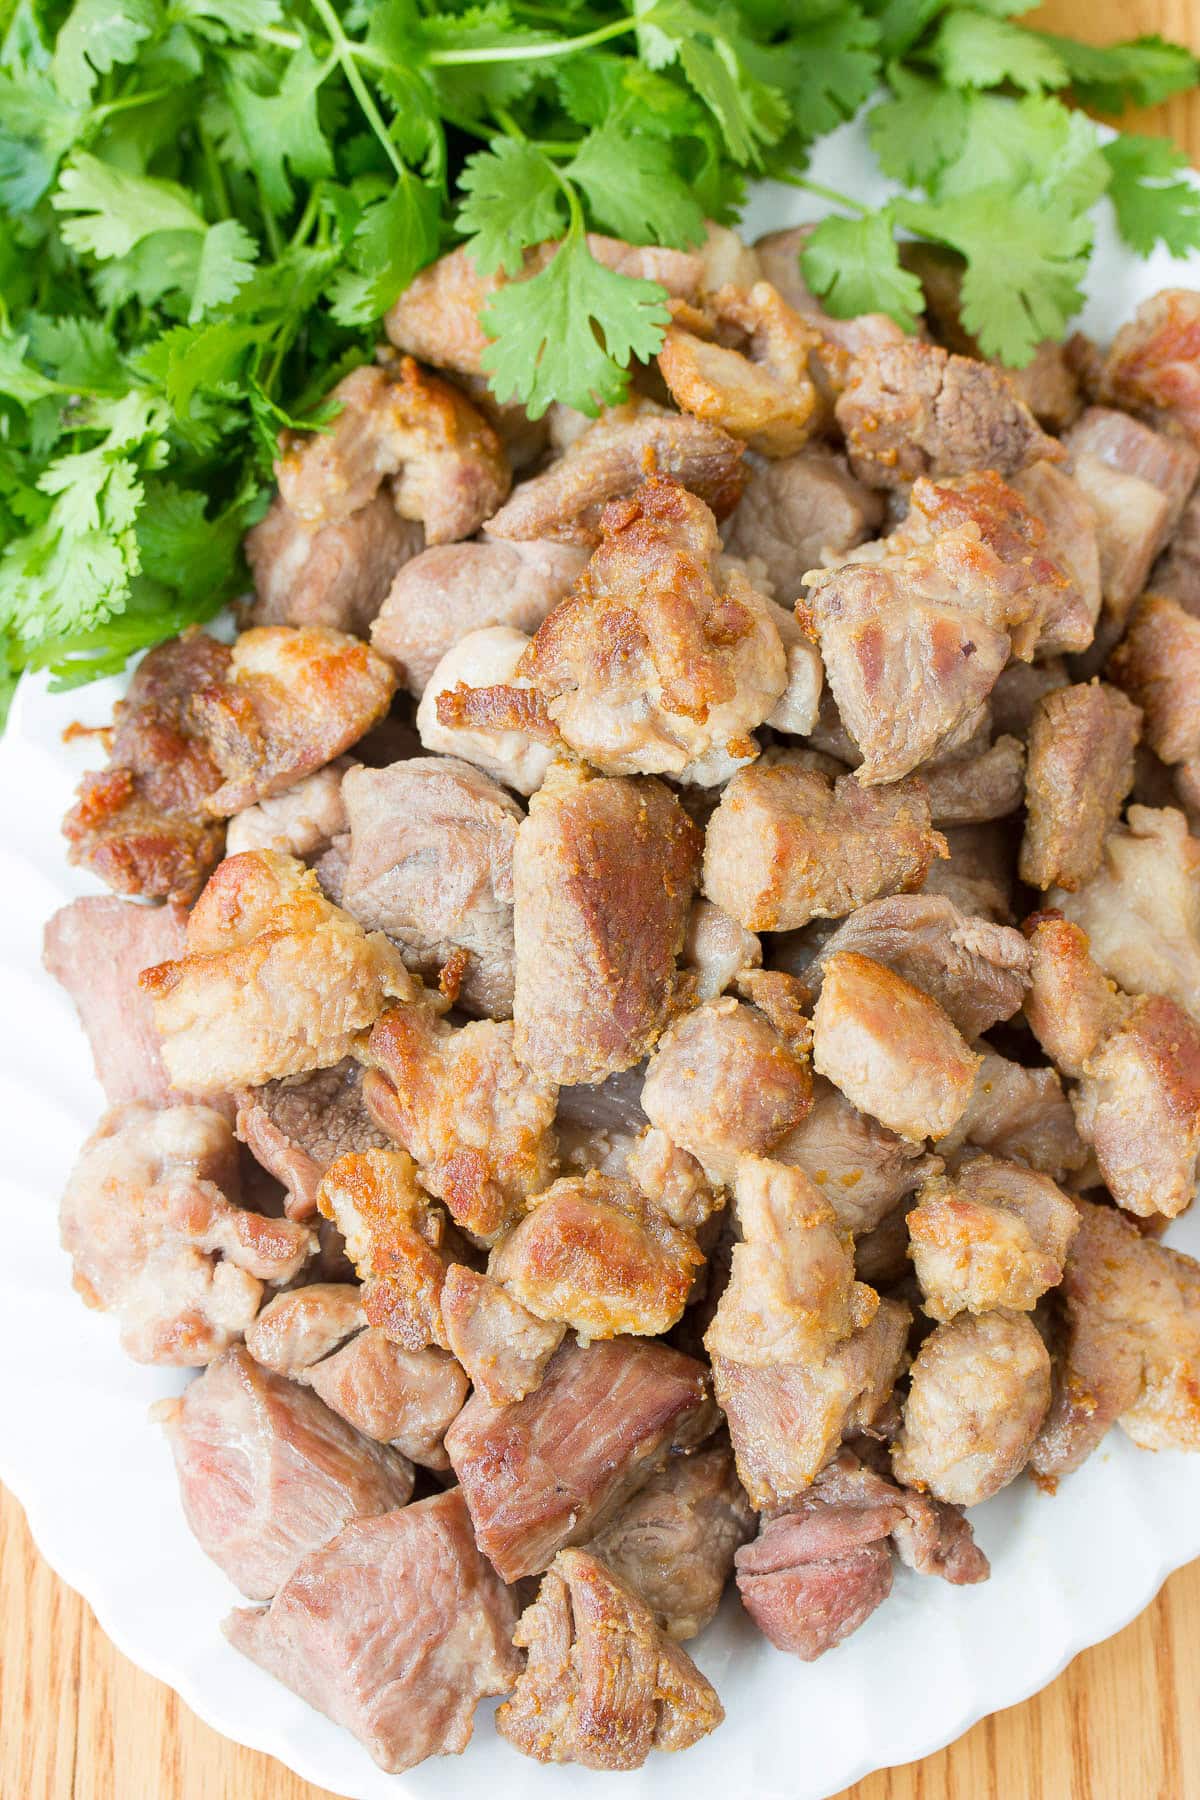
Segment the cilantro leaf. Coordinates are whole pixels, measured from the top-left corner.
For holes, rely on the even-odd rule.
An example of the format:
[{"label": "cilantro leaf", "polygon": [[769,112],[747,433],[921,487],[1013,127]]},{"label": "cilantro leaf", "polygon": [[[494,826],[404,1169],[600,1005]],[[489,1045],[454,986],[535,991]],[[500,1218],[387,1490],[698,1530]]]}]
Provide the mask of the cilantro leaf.
[{"label": "cilantro leaf", "polygon": [[229,99],[250,167],[260,182],[267,203],[279,216],[288,212],[293,200],[293,190],[287,171],[310,180],[334,173],[333,155],[323,132],[317,106],[318,91],[330,72],[329,61],[319,63],[306,42],[291,55],[275,93],[263,94],[237,77],[229,83]]},{"label": "cilantro leaf", "polygon": [[565,192],[548,157],[528,144],[508,138],[494,138],[489,149],[468,157],[458,180],[464,196],[455,220],[457,229],[469,237],[472,261],[483,276],[501,269],[510,277],[520,269],[525,248],[560,234],[564,224]]},{"label": "cilantro leaf", "polygon": [[216,44],[224,44],[232,38],[251,37],[279,23],[282,17],[281,0],[171,0],[168,17],[172,23],[181,23],[200,36]]},{"label": "cilantro leaf", "polygon": [[116,66],[134,61],[143,42],[153,34],[158,23],[154,0],[78,0],[58,32],[52,66],[54,82],[64,99],[77,103],[87,102],[100,75]]},{"label": "cilantro leaf", "polygon": [[1195,87],[1200,79],[1200,62],[1185,46],[1168,43],[1156,35],[1107,46],[1097,46],[1042,32],[1036,34],[1066,67],[1073,92],[1082,104],[1115,115],[1130,106],[1148,107]]},{"label": "cilantro leaf", "polygon": [[598,226],[633,243],[654,242],[682,248],[700,243],[704,236],[703,212],[678,175],[660,141],[610,123],[588,134],[564,172],[583,192]]},{"label": "cilantro leaf", "polygon": [[491,388],[501,402],[518,398],[533,418],[539,418],[555,398],[590,415],[624,398],[628,383],[627,363],[632,355],[647,361],[660,349],[669,319],[666,293],[659,285],[612,271],[593,259],[579,225],[574,226],[546,268],[527,281],[510,283],[496,291],[480,321],[494,339],[483,355],[483,367],[491,375]]},{"label": "cilantro leaf", "polygon": [[822,221],[810,235],[800,258],[804,279],[832,316],[846,318],[865,312],[885,312],[907,331],[915,330],[924,305],[920,281],[901,267],[894,234],[892,210],[886,207],[855,219],[832,216]]},{"label": "cilantro leaf", "polygon": [[195,282],[192,289],[189,319],[193,323],[233,298],[252,274],[257,256],[257,247],[247,231],[237,220],[226,219],[208,228],[201,239]]},{"label": "cilantro leaf", "polygon": [[870,141],[884,173],[909,186],[931,186],[941,171],[954,163],[965,140],[969,100],[960,90],[942,85],[897,63],[887,71],[894,97],[872,108],[866,120]]},{"label": "cilantro leaf", "polygon": [[945,166],[934,184],[938,198],[966,194],[980,188],[1004,186],[1014,192],[1042,193],[1049,205],[1076,213],[1086,210],[1106,189],[1109,173],[1101,153],[1096,126],[1089,119],[1050,96],[1029,96],[1019,101],[992,94],[965,95],[964,132],[957,156]]},{"label": "cilantro leaf", "polygon": [[1109,191],[1121,235],[1139,255],[1148,256],[1160,241],[1176,257],[1200,248],[1200,188],[1181,174],[1188,166],[1188,157],[1165,140],[1125,133],[1104,146],[1102,152],[1111,172]]},{"label": "cilantro leaf", "polygon": [[442,197],[439,189],[413,175],[396,182],[390,194],[365,208],[352,241],[349,267],[338,274],[329,288],[333,318],[347,326],[372,323],[387,310],[421,267],[435,256],[438,246],[438,220]]},{"label": "cilantro leaf", "polygon": [[750,69],[785,95],[791,107],[796,134],[805,142],[820,137],[852,116],[875,89],[880,71],[877,25],[854,5],[843,4],[826,16],[789,25],[787,36],[779,42],[745,48],[744,57]]},{"label": "cilantro leaf", "polygon": [[207,224],[183,188],[169,182],[128,173],[85,153],[78,153],[62,172],[51,203],[57,212],[70,215],[61,226],[63,240],[70,248],[103,259],[126,256],[140,241],[158,232],[205,232]]},{"label": "cilantro leaf", "polygon": [[1066,86],[1069,80],[1068,69],[1053,47],[1039,36],[1002,19],[969,10],[951,10],[940,25],[933,52],[946,80],[953,86],[963,88],[986,88],[1009,83],[1029,93]]}]

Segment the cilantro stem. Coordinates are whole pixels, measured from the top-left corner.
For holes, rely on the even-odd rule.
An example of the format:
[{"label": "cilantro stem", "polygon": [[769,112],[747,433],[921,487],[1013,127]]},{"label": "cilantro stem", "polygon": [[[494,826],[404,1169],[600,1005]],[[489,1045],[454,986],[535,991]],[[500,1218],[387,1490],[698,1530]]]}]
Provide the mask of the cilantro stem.
[{"label": "cilantro stem", "polygon": [[328,0],[312,0],[314,10],[326,26],[335,58],[340,65],[364,115],[401,180],[408,183],[412,173],[406,166],[389,134],[374,99],[357,63],[356,56],[363,47],[352,42],[343,31],[341,23]]},{"label": "cilantro stem", "polygon": [[547,44],[498,46],[489,49],[431,50],[425,59],[429,65],[445,67],[558,58],[591,48],[636,29],[639,23],[645,23],[645,14],[640,19],[627,17],[572,38],[566,38]]},{"label": "cilantro stem", "polygon": [[811,193],[845,209],[864,216],[873,209],[838,190],[804,177],[787,173],[774,173],[773,178],[794,187]]}]

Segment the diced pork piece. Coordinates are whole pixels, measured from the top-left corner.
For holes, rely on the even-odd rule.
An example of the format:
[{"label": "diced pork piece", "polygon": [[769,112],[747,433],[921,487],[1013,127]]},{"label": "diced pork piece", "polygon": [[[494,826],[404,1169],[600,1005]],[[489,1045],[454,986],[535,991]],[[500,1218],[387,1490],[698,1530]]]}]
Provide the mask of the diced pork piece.
[{"label": "diced pork piece", "polygon": [[1011,735],[1023,740],[1027,739],[1038,702],[1046,695],[1069,685],[1070,679],[1065,662],[1060,658],[1051,658],[1043,662],[1028,664],[1013,660],[1000,675],[990,694],[988,703],[993,729],[997,735]]},{"label": "diced pork piece", "polygon": [[247,534],[243,545],[257,593],[250,620],[256,625],[322,626],[365,638],[400,568],[421,551],[425,543],[422,526],[398,513],[389,491],[382,489],[354,512],[323,524],[310,524],[293,512],[278,495],[264,519]]},{"label": "diced pork piece", "polygon": [[1056,1371],[1054,1398],[1029,1463],[1040,1476],[1054,1479],[1080,1466],[1115,1420],[1141,1448],[1200,1450],[1200,1405],[1196,1375],[1200,1362],[1200,1268],[1193,1259],[1147,1238],[1114,1208],[1079,1201],[1080,1226],[1069,1255],[1063,1285],[1068,1333],[1062,1367]]},{"label": "diced pork piece", "polygon": [[488,1270],[528,1311],[545,1320],[562,1322],[589,1341],[622,1335],[660,1336],[680,1319],[703,1256],[691,1235],[679,1230],[628,1181],[591,1172],[583,1176],[566,1176],[532,1199],[529,1211],[492,1252]]},{"label": "diced pork piece", "polygon": [[1149,418],[1154,424],[1200,449],[1200,298],[1192,289],[1165,289],[1140,305],[1134,319],[1123,327],[1114,339],[1104,366],[1104,381],[1116,404]]},{"label": "diced pork piece", "polygon": [[993,1310],[976,1317],[965,1314],[937,1327],[923,1343],[913,1364],[901,1433],[893,1450],[893,1466],[898,1479],[951,1504],[970,1506],[989,1498],[1014,1479],[1024,1467],[1049,1405],[1051,1384],[1050,1359],[1041,1336],[1026,1315],[1006,1310]]},{"label": "diced pork piece", "polygon": [[235,855],[247,850],[274,850],[312,863],[329,850],[334,840],[349,829],[341,792],[343,776],[354,765],[350,757],[341,757],[282,792],[234,815],[227,826],[226,855]]},{"label": "diced pork piece", "polygon": [[[530,706],[539,707],[529,678],[518,672],[531,641],[523,632],[500,625],[468,633],[442,657],[430,678],[417,711],[417,724],[423,746],[434,754],[464,759],[520,794],[530,795],[541,785],[556,754],[554,746],[512,724],[513,694],[528,693]],[[503,697],[495,725],[476,713],[469,722],[452,719],[456,697],[463,690],[500,690]],[[442,711],[453,720],[443,724]]]},{"label": "diced pork piece", "polygon": [[711,1357],[746,1365],[770,1367],[790,1363],[819,1363],[827,1352],[870,1321],[878,1304],[878,1295],[855,1281],[852,1241],[828,1203],[800,1168],[747,1156],[738,1165],[732,1182],[741,1239],[733,1245],[730,1277],[704,1339]]},{"label": "diced pork piece", "polygon": [[159,1403],[155,1416],[165,1427],[175,1460],[185,1515],[202,1548],[249,1599],[268,1600],[285,1584],[305,1555],[322,1547],[353,1519],[379,1515],[405,1505],[413,1491],[413,1467],[402,1457],[358,1434],[311,1392],[256,1362],[243,1346],[233,1346],[217,1359],[178,1398]]},{"label": "diced pork piece", "polygon": [[43,939],[43,964],[70,995],[89,1041],[95,1071],[110,1107],[135,1100],[164,1106],[172,1097],[149,999],[137,985],[141,969],[184,953],[186,914],[181,906],[148,907],[109,896],[86,896],[59,909],[46,924]]},{"label": "diced pork piece", "polygon": [[573,1763],[597,1770],[631,1770],[641,1767],[652,1750],[682,1750],[719,1726],[725,1714],[715,1692],[684,1651],[660,1629],[647,1603],[590,1552],[564,1549],[544,1577],[536,1600],[521,1617],[513,1643],[527,1651],[527,1662],[511,1696],[496,1712],[497,1731],[520,1751],[542,1762]]},{"label": "diced pork piece", "polygon": [[1134,782],[1134,757],[1143,713],[1115,688],[1095,682],[1056,689],[1044,696],[1035,709],[1029,736],[1029,757],[1026,778],[1027,821],[1020,856],[1020,878],[1029,885],[1043,889],[1058,886],[1074,891],[1091,879],[1099,869],[1105,841]]},{"label": "diced pork piece", "polygon": [[875,344],[904,343],[906,333],[883,313],[862,314],[848,319],[838,319],[825,312],[805,282],[798,259],[814,227],[809,224],[779,230],[760,237],[754,246],[764,278],[774,286],[792,308],[817,323],[822,334],[839,347],[852,354]]},{"label": "diced pork piece", "polygon": [[671,1639],[683,1642],[699,1634],[714,1616],[733,1569],[735,1551],[755,1533],[755,1515],[736,1477],[731,1450],[724,1443],[685,1457],[672,1457],[590,1542],[587,1549],[649,1606],[660,1629]]},{"label": "diced pork piece", "polygon": [[446,1429],[465,1402],[469,1378],[453,1357],[440,1349],[407,1350],[391,1341],[379,1328],[367,1325],[359,1288],[350,1283],[314,1283],[276,1297],[260,1313],[246,1334],[246,1346],[257,1362],[312,1388],[329,1407],[366,1436],[390,1445],[415,1462],[440,1471],[450,1467],[442,1442]]},{"label": "diced pork piece", "polygon": [[[824,679],[823,668],[819,652],[792,612],[770,601],[770,612],[783,644],[786,658],[786,683],[783,693],[763,722],[777,731],[804,737],[817,725]],[[750,759],[740,754],[728,759],[736,766]]]},{"label": "diced pork piece", "polygon": [[518,1302],[500,1282],[462,1265],[454,1265],[448,1272],[442,1292],[441,1307],[449,1346],[479,1393],[493,1407],[500,1408],[533,1392],[539,1386],[548,1364],[565,1336],[566,1325],[537,1317]]},{"label": "diced pork piece", "polygon": [[1135,610],[1127,635],[1114,652],[1109,667],[1111,676],[1144,713],[1146,743],[1164,762],[1171,764],[1190,761],[1200,756],[1200,621],[1173,600],[1147,596]]},{"label": "diced pork piece", "polygon": [[1040,460],[1011,478],[1011,485],[1046,528],[1046,549],[1067,573],[1083,603],[1082,613],[1054,617],[1052,612],[1045,620],[1037,648],[1039,657],[1087,647],[1082,621],[1089,620],[1093,629],[1100,613],[1102,594],[1099,538],[1095,508],[1080,484],[1054,463]]},{"label": "diced pork piece", "polygon": [[496,1407],[477,1392],[447,1432],[446,1447],[468,1503],[478,1544],[505,1580],[513,1581],[546,1568],[560,1548],[589,1540],[676,1450],[691,1450],[709,1436],[716,1422],[703,1365],[660,1342],[623,1338],[581,1347],[569,1341],[557,1352],[537,1390],[515,1403]]},{"label": "diced pork piece", "polygon": [[321,432],[284,434],[275,468],[281,499],[304,523],[320,526],[346,519],[373,500],[385,478],[390,481],[395,509],[403,518],[422,522],[429,545],[470,537],[506,498],[512,480],[498,435],[458,388],[421,370],[411,357],[402,357],[396,370],[365,364],[344,377],[327,397],[341,408],[330,426]]},{"label": "diced pork piece", "polygon": [[1125,824],[1116,826],[1105,839],[1102,864],[1096,875],[1074,894],[1053,889],[1047,902],[1086,931],[1095,963],[1127,992],[1167,995],[1200,1019],[1200,841],[1189,837],[1184,816],[1172,808],[1157,809],[1129,806]]},{"label": "diced pork piece", "polygon": [[366,1319],[406,1349],[421,1350],[432,1344],[448,1348],[440,1307],[440,1296],[447,1269],[445,1219],[417,1183],[412,1159],[404,1153],[378,1150],[342,1156],[328,1170],[317,1193],[321,1213],[337,1225],[362,1286],[361,1300]]},{"label": "diced pork piece", "polygon": [[877,1121],[856,1110],[838,1089],[819,1076],[814,1080],[812,1107],[806,1117],[770,1150],[773,1160],[801,1168],[833,1210],[842,1228],[855,1235],[872,1231],[932,1174],[941,1172],[941,1161],[880,1125]]},{"label": "diced pork piece", "polygon": [[839,557],[867,538],[883,519],[881,498],[850,475],[845,459],[824,448],[810,447],[795,455],[752,466],[745,491],[724,533],[727,551],[740,557],[762,559],[777,600],[789,607],[802,592],[804,571],[823,563],[829,553]]},{"label": "diced pork piece", "polygon": [[358,1739],[383,1770],[398,1774],[430,1756],[461,1753],[469,1743],[478,1699],[510,1690],[520,1671],[520,1660],[510,1645],[516,1611],[506,1588],[474,1545],[467,1509],[457,1489],[376,1517],[352,1521],[330,1543],[306,1557],[268,1607],[236,1610],[223,1624],[230,1643]]},{"label": "diced pork piece", "polygon": [[371,631],[373,647],[396,667],[402,683],[417,698],[422,694],[439,662],[466,633],[499,625],[531,635],[579,576],[586,562],[586,551],[551,541],[508,542],[486,537],[478,541],[433,547],[403,566],[386,596]]},{"label": "diced pork piece", "polygon": [[323,897],[315,874],[294,859],[270,851],[249,851],[222,862],[188,918],[186,955],[143,971],[140,985],[151,997],[165,1065],[172,1084],[181,1091],[214,1093],[334,1065],[354,1050],[389,998],[410,999],[416,990],[398,952],[380,933],[366,935],[354,920]]},{"label": "diced pork piece", "polygon": [[321,627],[265,626],[242,632],[233,647],[226,674],[198,688],[191,700],[210,754],[225,779],[204,801],[209,814],[225,818],[290,787],[345,752],[386,715],[395,689],[395,675],[383,659],[358,639]]},{"label": "diced pork piece", "polygon": [[931,997],[882,964],[851,950],[826,958],[822,991],[814,1015],[814,1068],[834,1083],[859,1110],[869,1113],[889,1129],[913,1141],[944,1136],[952,1129],[968,1105],[980,1059],[968,1046],[945,1010]]},{"label": "diced pork piece", "polygon": [[849,773],[835,780],[801,764],[784,761],[739,771],[729,783],[707,827],[703,887],[708,897],[750,930],[793,930],[818,917],[839,918],[882,893],[919,888],[944,842],[931,828],[927,795],[920,783],[904,783],[869,792]]},{"label": "diced pork piece", "polygon": [[943,835],[949,851],[949,857],[933,861],[921,891],[926,894],[938,894],[952,901],[962,913],[1002,924],[1012,923],[1015,877],[1015,848],[1003,823],[978,826],[947,827]]},{"label": "diced pork piece", "polygon": [[924,1311],[931,1317],[943,1322],[963,1312],[979,1314],[999,1306],[1030,1313],[1043,1293],[1061,1281],[1066,1254],[1078,1225],[1073,1205],[1050,1178],[1018,1164],[982,1155],[966,1162],[954,1176],[934,1178],[923,1187],[916,1207],[907,1216],[912,1259],[924,1296]]},{"label": "diced pork piece", "polygon": [[390,1140],[371,1118],[362,1097],[363,1068],[355,1059],[344,1059],[332,1067],[239,1091],[236,1132],[262,1166],[287,1189],[284,1205],[288,1217],[308,1220],[317,1210],[317,1187],[330,1164],[344,1154],[389,1146]]},{"label": "diced pork piece", "polygon": [[659,372],[681,410],[721,427],[767,458],[794,456],[813,434],[820,421],[819,397],[808,371],[809,356],[822,339],[767,281],[758,281],[746,291],[727,285],[706,296],[702,308],[678,305],[658,356]]},{"label": "diced pork piece", "polygon": [[370,1037],[369,1053],[375,1064],[364,1080],[364,1098],[374,1117],[416,1161],[425,1187],[444,1201],[455,1221],[476,1239],[491,1242],[522,1214],[528,1198],[546,1188],[554,1173],[556,1086],[516,1060],[512,1022],[479,1021],[458,1028],[443,1022],[429,1008],[403,1006],[387,1010]]},{"label": "diced pork piece", "polygon": [[657,780],[581,779],[568,771],[560,780],[551,776],[531,801],[529,813],[518,830],[513,862],[516,981],[513,1011],[516,1056],[537,1075],[561,1085],[599,1081],[642,1060],[680,1004],[676,958],[682,947],[700,860],[700,834],[672,794]]},{"label": "diced pork piece", "polygon": [[222,853],[223,833],[206,808],[208,800],[221,785],[221,774],[193,708],[193,697],[210,683],[224,681],[230,658],[229,649],[197,629],[149,650],[133,675],[124,699],[117,705],[107,768],[83,775],[75,803],[62,822],[70,863],[87,869],[120,894],[190,903]]},{"label": "diced pork piece", "polygon": [[1066,1077],[1078,1079],[1097,1045],[1119,1024],[1128,1006],[1092,959],[1087,935],[1080,927],[1054,914],[1036,915],[1026,925],[1032,953],[1030,988],[1025,1003],[1025,1016],[1042,1048]]},{"label": "diced pork piece", "polygon": [[1167,543],[1200,471],[1200,453],[1160,434],[1121,412],[1102,407],[1090,407],[1063,438],[1072,458],[1072,474],[1096,511],[1102,587],[1107,603],[1119,619],[1130,603],[1144,588],[1154,559]]},{"label": "diced pork piece", "polygon": [[1005,1058],[983,1045],[983,1058],[968,1105],[953,1133],[939,1142],[939,1149],[946,1155],[966,1144],[1005,1159],[1015,1159],[1059,1182],[1087,1162],[1087,1148],[1078,1135],[1073,1112],[1056,1070],[1049,1068],[1029,1068]]},{"label": "diced pork piece", "polygon": [[659,1128],[649,1127],[636,1140],[626,1159],[625,1172],[671,1223],[684,1231],[699,1232],[724,1206],[724,1196],[721,1190],[709,1183],[698,1160],[675,1144]]},{"label": "diced pork piece", "polygon": [[73,1265],[73,1285],[88,1306],[118,1315],[122,1347],[138,1363],[204,1366],[240,1336],[256,1315],[267,1283],[278,1286],[295,1279],[317,1248],[307,1228],[287,1220],[269,1219],[241,1207],[236,1143],[226,1118],[204,1106],[178,1105],[159,1110],[143,1103],[130,1103],[107,1112],[80,1152],[60,1204],[60,1237]]},{"label": "diced pork piece", "polygon": [[397,945],[408,968],[433,981],[458,950],[466,954],[454,996],[470,1011],[501,1019],[511,1015],[513,990],[512,858],[521,812],[516,802],[488,775],[459,759],[418,756],[378,770],[355,768],[345,778],[342,791],[350,827],[349,858],[342,881],[341,904],[368,932],[383,932]]},{"label": "diced pork piece", "polygon": [[975,1543],[972,1529],[961,1510],[910,1488],[900,1488],[905,1517],[893,1528],[893,1543],[901,1562],[918,1573],[937,1576],[954,1585],[973,1585],[990,1577],[989,1560]]},{"label": "diced pork piece", "polygon": [[1138,997],[1120,1025],[1092,1052],[1073,1100],[1080,1135],[1092,1145],[1103,1180],[1121,1207],[1140,1216],[1175,1216],[1191,1205],[1200,1172],[1200,1031],[1193,1018],[1171,1000],[1157,996]]},{"label": "diced pork piece", "polygon": [[904,1359],[910,1316],[905,1306],[883,1299],[870,1322],[816,1363],[810,1361],[766,1367],[737,1363],[718,1356],[713,1360],[713,1379],[719,1405],[726,1412],[740,1479],[756,1509],[785,1509],[805,1491],[838,1448],[841,1439],[868,1428],[889,1399]]},{"label": "diced pork piece", "polygon": [[774,969],[752,969],[744,972],[736,982],[737,992],[760,1011],[792,1051],[799,1054],[807,1054],[811,1048],[812,1035],[809,1014],[812,1002],[812,993],[806,981],[786,970]]},{"label": "diced pork piece", "polygon": [[1032,952],[1019,932],[983,919],[964,916],[945,897],[921,894],[895,896],[871,902],[842,923],[821,951],[809,980],[812,987],[829,960],[849,951],[886,967],[938,1002],[966,1039],[972,1040],[1019,1010],[1029,979]]},{"label": "diced pork piece", "polygon": [[1018,738],[1003,736],[978,753],[964,752],[936,760],[921,770],[933,824],[940,827],[980,824],[1007,817],[1019,809],[1025,796],[1025,748]]},{"label": "diced pork piece", "polygon": [[762,946],[759,939],[719,906],[707,899],[697,899],[691,909],[683,949],[684,962],[695,971],[697,999],[702,1002],[719,997],[745,971],[762,966]]},{"label": "diced pork piece", "polygon": [[1030,411],[1016,396],[1003,373],[993,367],[914,339],[865,349],[852,362],[847,386],[837,403],[837,419],[845,433],[852,469],[870,486],[902,488],[922,474],[941,478],[989,468],[1006,477],[1038,460],[1062,461],[1061,446],[1042,432]]},{"label": "diced pork piece", "polygon": [[1176,600],[1191,615],[1200,617],[1200,490],[1195,490],[1185,505],[1179,523],[1169,544],[1152,571],[1149,584],[1154,594]]},{"label": "diced pork piece", "polygon": [[489,522],[489,533],[497,539],[548,540],[592,549],[603,540],[603,513],[609,504],[634,497],[651,472],[691,492],[721,519],[734,509],[743,489],[742,445],[719,428],[695,418],[646,407],[613,409],[588,426],[546,471],[520,484],[507,504]]},{"label": "diced pork piece", "polygon": [[811,1102],[812,1082],[807,1056],[789,1046],[760,1012],[727,996],[707,1003],[682,1017],[665,1035],[650,1061],[641,1100],[650,1122],[697,1159],[712,1179],[724,1182],[744,1154],[764,1155],[806,1116]]}]

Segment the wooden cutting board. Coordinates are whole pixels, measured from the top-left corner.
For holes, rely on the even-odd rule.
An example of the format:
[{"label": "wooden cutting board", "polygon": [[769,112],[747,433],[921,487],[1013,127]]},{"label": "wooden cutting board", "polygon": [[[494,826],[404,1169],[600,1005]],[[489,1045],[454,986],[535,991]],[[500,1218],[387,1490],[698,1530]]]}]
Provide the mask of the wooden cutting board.
[{"label": "wooden cutting board", "polygon": [[[0,1800],[334,1800],[267,1757],[232,1745],[204,1726],[170,1690],[134,1668],[106,1640],[85,1603],[53,1575],[32,1546],[19,1505],[0,1489]],[[1119,1636],[1079,1657],[1051,1687],[1025,1704],[983,1721],[951,1748],[922,1762],[876,1775],[848,1790],[841,1800],[1200,1800],[1200,1561],[1172,1578],[1152,1606]],[[1099,42],[1156,32],[1200,48],[1200,0],[1051,0],[1036,17],[1041,25]],[[1121,122],[1141,132],[1169,132],[1200,166],[1200,96],[1189,96]]]}]

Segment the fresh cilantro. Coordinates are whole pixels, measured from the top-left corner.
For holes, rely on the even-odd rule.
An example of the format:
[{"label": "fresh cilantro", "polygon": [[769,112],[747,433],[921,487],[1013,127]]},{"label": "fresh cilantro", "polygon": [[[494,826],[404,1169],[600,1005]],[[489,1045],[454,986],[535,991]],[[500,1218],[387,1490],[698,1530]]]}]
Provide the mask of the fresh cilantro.
[{"label": "fresh cilantro", "polygon": [[54,83],[65,100],[78,103],[87,101],[100,77],[118,65],[134,62],[141,44],[155,31],[157,20],[154,0],[79,0],[58,32],[52,66]]},{"label": "fresh cilantro", "polygon": [[894,97],[875,106],[867,117],[871,144],[884,173],[908,186],[931,186],[943,169],[955,164],[965,140],[970,99],[958,89],[944,86],[924,75],[895,64],[888,73]]},{"label": "fresh cilantro", "polygon": [[528,143],[498,137],[487,152],[478,152],[467,159],[458,183],[465,197],[456,215],[456,228],[469,239],[471,257],[481,274],[488,275],[500,270],[511,276],[520,269],[525,248],[560,234],[565,219],[565,192],[551,161]]},{"label": "fresh cilantro", "polygon": [[1147,257],[1159,242],[1175,257],[1200,249],[1200,189],[1181,173],[1187,168],[1187,157],[1164,139],[1125,134],[1102,147],[1102,153],[1112,174],[1108,191],[1122,238],[1139,254]]},{"label": "fresh cilantro", "polygon": [[987,88],[1008,83],[1028,93],[1064,87],[1070,78],[1065,64],[1049,42],[1009,21],[966,9],[949,11],[942,23],[932,51],[949,85],[961,88]]},{"label": "fresh cilantro", "polygon": [[1068,71],[1071,88],[1081,103],[1114,115],[1131,106],[1149,107],[1196,86],[1200,78],[1200,63],[1190,50],[1152,35],[1111,46],[1097,46],[1045,33],[1037,34]]},{"label": "fresh cilantro", "polygon": [[704,214],[683,181],[664,160],[660,145],[652,138],[611,123],[590,132],[564,172],[586,198],[590,214],[604,230],[634,243],[651,242],[688,248],[704,239]]},{"label": "fresh cilantro", "polygon": [[801,256],[802,275],[834,317],[850,317],[863,312],[886,313],[908,332],[915,329],[924,304],[920,281],[900,265],[890,208],[851,219],[833,216],[820,223],[809,237]]}]

